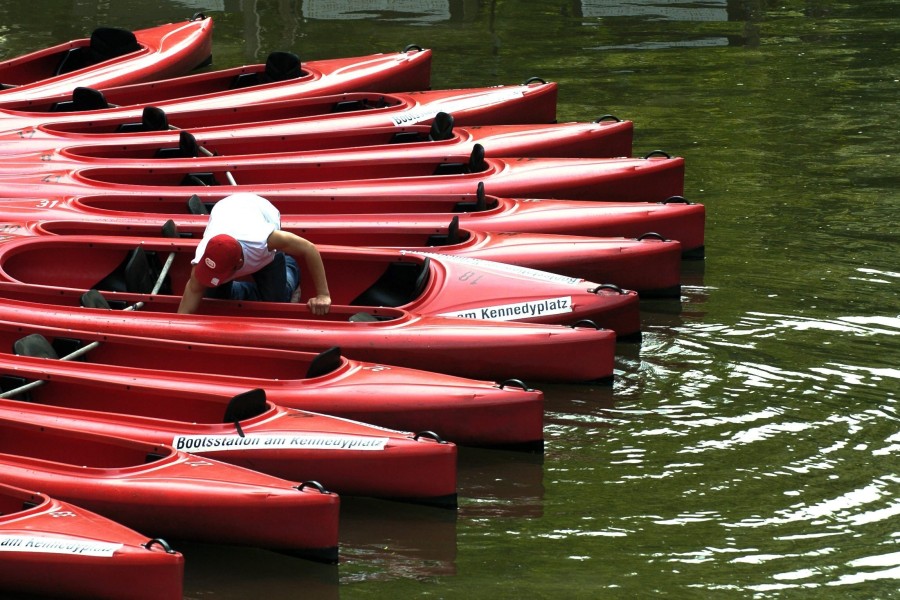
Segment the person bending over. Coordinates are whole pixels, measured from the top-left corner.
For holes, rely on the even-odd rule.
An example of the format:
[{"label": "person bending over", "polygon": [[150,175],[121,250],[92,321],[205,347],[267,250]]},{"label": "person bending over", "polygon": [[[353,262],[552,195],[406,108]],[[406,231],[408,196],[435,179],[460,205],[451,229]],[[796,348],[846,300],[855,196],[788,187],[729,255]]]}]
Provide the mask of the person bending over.
[{"label": "person bending over", "polygon": [[209,221],[192,262],[193,266],[178,309],[178,313],[196,313],[203,296],[226,299],[286,302],[297,301],[299,297],[300,272],[297,259],[302,259],[308,270],[317,293],[306,302],[312,314],[323,315],[329,311],[331,301],[323,261],[315,245],[303,238],[280,229],[280,213],[267,199],[252,193],[236,193],[218,201],[210,213]]}]

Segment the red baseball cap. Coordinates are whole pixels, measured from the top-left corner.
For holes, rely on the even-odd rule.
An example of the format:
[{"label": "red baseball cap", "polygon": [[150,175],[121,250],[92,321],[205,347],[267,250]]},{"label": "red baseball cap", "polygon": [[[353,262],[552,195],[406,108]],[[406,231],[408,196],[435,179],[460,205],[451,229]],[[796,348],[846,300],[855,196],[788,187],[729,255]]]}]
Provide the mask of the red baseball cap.
[{"label": "red baseball cap", "polygon": [[203,254],[194,268],[194,275],[201,284],[207,287],[214,287],[226,282],[237,268],[243,255],[240,243],[232,236],[225,234],[219,234],[209,239]]}]

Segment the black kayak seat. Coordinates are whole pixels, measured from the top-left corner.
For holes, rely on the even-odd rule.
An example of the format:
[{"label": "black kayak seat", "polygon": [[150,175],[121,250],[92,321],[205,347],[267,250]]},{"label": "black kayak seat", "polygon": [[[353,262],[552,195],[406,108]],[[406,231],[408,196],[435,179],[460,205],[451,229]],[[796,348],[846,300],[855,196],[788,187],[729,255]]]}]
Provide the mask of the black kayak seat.
[{"label": "black kayak seat", "polygon": [[485,152],[482,144],[475,144],[469,158],[468,162],[456,162],[440,163],[434,170],[434,175],[453,175],[475,173],[483,171],[487,168],[487,164],[485,160]]},{"label": "black kayak seat", "polygon": [[269,54],[262,72],[243,73],[237,76],[231,86],[235,89],[298,78],[303,74],[300,60],[296,53],[277,51]]},{"label": "black kayak seat", "polygon": [[267,408],[267,402],[265,390],[256,388],[237,395],[232,398],[227,405],[223,420],[224,423],[237,423],[257,416],[265,412]]},{"label": "black kayak seat", "polygon": [[77,87],[72,91],[72,101],[58,102],[51,107],[51,112],[80,112],[107,109],[109,105],[101,91],[92,88],[86,87]]},{"label": "black kayak seat", "polygon": [[350,322],[376,322],[381,320],[377,316],[367,312],[358,312],[350,316],[348,320]]},{"label": "black kayak seat", "polygon": [[389,263],[388,267],[373,284],[349,304],[358,306],[382,306],[395,307],[404,305],[419,297],[426,286],[430,275],[430,257],[426,257],[422,263],[399,261]]},{"label": "black kayak seat", "polygon": [[59,356],[47,338],[40,334],[30,334],[13,342],[13,351],[15,355],[41,358],[58,359]]},{"label": "black kayak seat", "polygon": [[436,114],[433,120],[429,133],[429,140],[436,141],[447,140],[453,138],[453,130],[454,120],[452,116],[448,113],[441,111]]},{"label": "black kayak seat", "polygon": [[[151,293],[162,270],[158,257],[155,252],[147,252],[141,245],[129,252],[119,266],[94,286],[97,291],[110,291],[146,294]],[[164,294],[172,293],[168,274],[164,279],[159,291]]]},{"label": "black kayak seat", "polygon": [[322,376],[332,372],[339,368],[342,362],[341,357],[341,352],[339,346],[334,346],[319,353],[311,362],[306,374],[306,378],[313,378]]},{"label": "black kayak seat", "polygon": [[179,146],[175,148],[161,148],[156,151],[155,158],[165,159],[180,158],[195,158],[200,156],[200,147],[194,135],[183,129],[179,135]]},{"label": "black kayak seat", "polygon": [[188,200],[187,204],[190,214],[199,215],[206,215],[210,214],[210,208],[194,193]]},{"label": "black kayak seat", "polygon": [[179,184],[183,186],[216,186],[220,184],[216,179],[214,174],[210,172],[204,172],[202,173],[187,173]]},{"label": "black kayak seat", "polygon": [[94,30],[91,35],[89,45],[70,49],[63,56],[53,75],[61,75],[139,50],[142,47],[138,43],[133,32],[123,29],[108,27],[101,27]]},{"label": "black kayak seat", "polygon": [[445,246],[457,244],[460,242],[459,226],[459,216],[454,216],[451,221],[446,234],[435,234],[428,237],[427,246],[431,247],[436,246]]},{"label": "black kayak seat", "polygon": [[129,133],[159,131],[165,131],[169,130],[169,126],[166,113],[161,108],[153,106],[146,106],[142,112],[142,118],[140,122],[132,123],[124,123],[119,125],[116,130],[119,133]]},{"label": "black kayak seat", "polygon": [[110,304],[98,289],[91,289],[81,295],[80,302],[81,306],[87,308],[94,308],[110,310],[112,308]]},{"label": "black kayak seat", "polygon": [[487,204],[484,183],[479,181],[477,188],[475,201],[471,202],[458,202],[454,207],[454,212],[460,213],[465,212],[480,212],[486,210]]}]

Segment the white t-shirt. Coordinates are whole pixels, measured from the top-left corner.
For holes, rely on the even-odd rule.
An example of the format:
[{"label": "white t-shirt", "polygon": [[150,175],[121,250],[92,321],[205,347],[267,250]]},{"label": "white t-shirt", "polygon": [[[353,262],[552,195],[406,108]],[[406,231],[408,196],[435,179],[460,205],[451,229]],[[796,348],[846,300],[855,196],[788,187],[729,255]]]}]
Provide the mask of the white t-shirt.
[{"label": "white t-shirt", "polygon": [[218,234],[227,234],[238,240],[242,247],[244,260],[243,265],[228,281],[254,273],[274,260],[275,251],[267,248],[267,239],[273,231],[280,229],[280,213],[267,199],[252,193],[243,192],[230,195],[216,202],[211,211],[208,223],[191,264],[197,264],[204,253],[208,240]]}]

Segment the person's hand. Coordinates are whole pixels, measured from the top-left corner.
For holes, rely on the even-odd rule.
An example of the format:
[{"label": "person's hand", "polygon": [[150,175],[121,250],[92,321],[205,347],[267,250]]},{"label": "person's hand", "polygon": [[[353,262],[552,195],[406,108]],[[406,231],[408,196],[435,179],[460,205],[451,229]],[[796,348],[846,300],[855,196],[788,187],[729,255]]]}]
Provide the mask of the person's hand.
[{"label": "person's hand", "polygon": [[316,315],[324,315],[328,313],[331,305],[331,299],[329,295],[325,294],[320,294],[311,298],[310,298],[307,304],[311,312]]}]

